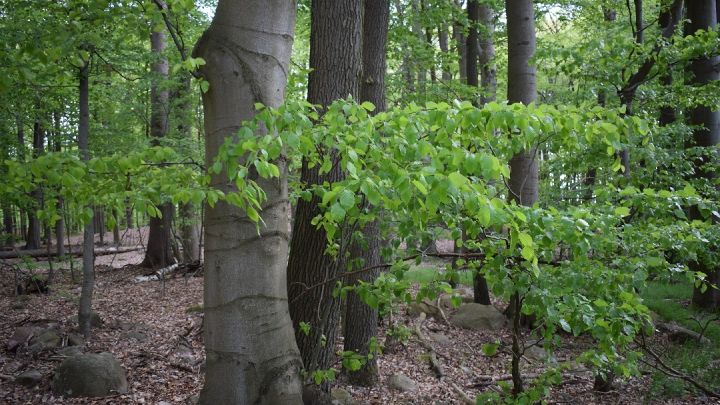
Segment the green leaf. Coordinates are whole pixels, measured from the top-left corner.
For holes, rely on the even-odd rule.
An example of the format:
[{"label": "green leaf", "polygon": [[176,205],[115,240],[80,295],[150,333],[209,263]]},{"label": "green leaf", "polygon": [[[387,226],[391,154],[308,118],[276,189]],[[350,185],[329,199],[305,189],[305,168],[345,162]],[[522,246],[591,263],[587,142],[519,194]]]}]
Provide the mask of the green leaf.
[{"label": "green leaf", "polygon": [[333,221],[338,222],[342,221],[345,217],[346,213],[346,210],[338,203],[334,203],[336,204],[333,204],[330,211],[331,217]]},{"label": "green leaf", "polygon": [[630,214],[630,209],[627,207],[621,206],[615,208],[614,213],[619,216],[624,217]]},{"label": "green leaf", "polygon": [[572,332],[572,329],[570,325],[566,320],[561,318],[559,321],[561,328],[567,332],[570,333]]},{"label": "green leaf", "polygon": [[427,189],[421,182],[417,180],[413,180],[412,182],[415,186],[423,195],[427,195],[428,193]]},{"label": "green leaf", "polygon": [[496,342],[494,343],[488,343],[484,344],[481,346],[481,350],[484,356],[488,357],[492,357],[496,355],[500,346],[500,343]]},{"label": "green leaf", "polygon": [[349,190],[346,189],[342,191],[340,195],[339,202],[342,207],[347,210],[355,206],[355,196],[353,192]]},{"label": "green leaf", "polygon": [[459,188],[469,182],[469,180],[465,176],[460,173],[456,171],[449,174],[448,177],[449,180],[454,186]]},{"label": "green leaf", "polygon": [[361,103],[361,107],[366,110],[370,112],[374,111],[376,107],[375,106],[374,104],[368,101],[364,101],[366,102]]}]

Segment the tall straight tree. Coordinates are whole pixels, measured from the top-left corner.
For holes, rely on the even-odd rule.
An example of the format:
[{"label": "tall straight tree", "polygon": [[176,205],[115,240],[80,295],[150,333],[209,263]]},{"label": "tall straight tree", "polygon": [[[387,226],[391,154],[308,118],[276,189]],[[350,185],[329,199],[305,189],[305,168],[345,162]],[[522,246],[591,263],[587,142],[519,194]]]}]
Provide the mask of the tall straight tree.
[{"label": "tall straight tree", "polygon": [[[386,109],[385,94],[386,48],[389,18],[389,0],[364,0],[364,11],[362,48],[363,74],[360,86],[360,101],[369,101],[375,105],[374,114]],[[344,350],[353,351],[366,355],[369,353],[371,340],[377,336],[378,312],[364,303],[357,294],[351,293],[347,299],[344,332]],[[380,238],[378,224],[374,222],[365,226],[363,230],[363,242],[352,244],[351,257],[359,259],[363,268],[380,265]],[[352,383],[365,386],[373,385],[378,379],[377,360],[374,356],[359,370],[348,375]],[[351,285],[360,281],[371,282],[378,276],[378,270],[358,273],[348,277],[346,282]]]},{"label": "tall straight tree", "polygon": [[[92,299],[94,287],[94,215],[91,216],[84,225],[83,244],[82,269],[83,278],[82,282],[78,316],[79,329],[86,338],[90,336],[91,329]],[[82,161],[88,162],[90,158],[89,145],[89,82],[90,60],[86,60],[83,65],[79,68],[79,109],[78,132],[78,147]]]},{"label": "tall straight tree", "polygon": [[[509,103],[518,103],[529,104],[535,101],[537,96],[536,85],[536,68],[529,63],[536,49],[536,37],[534,21],[534,9],[532,0],[505,0],[507,20],[508,44],[508,87],[507,94]],[[518,204],[530,206],[538,200],[538,166],[536,156],[536,149],[522,151],[513,156],[510,161],[510,178],[509,183],[511,196]],[[513,336],[512,349],[513,393],[517,394],[523,391],[523,386],[519,371],[521,354],[521,344],[518,338],[520,326],[520,314],[521,301],[519,293],[514,293],[511,299],[509,312],[512,316]]]},{"label": "tall straight tree", "polygon": [[[311,371],[328,368],[333,364],[340,305],[339,300],[333,297],[332,288],[306,288],[337,277],[344,268],[343,252],[336,258],[324,254],[327,240],[325,232],[310,223],[320,212],[316,198],[310,201],[299,200],[297,204],[288,267],[288,284],[291,316],[295,327],[295,333],[305,369]],[[362,60],[361,53],[362,17],[363,11],[362,2],[354,0],[313,0],[311,7],[310,66],[308,88],[308,101],[324,107],[336,100],[348,97],[358,98]],[[345,174],[339,164],[339,156],[328,150],[329,156],[334,162],[329,173],[321,175],[318,167],[311,168],[303,161],[300,181],[307,186],[342,180]],[[304,333],[299,326],[301,321],[311,325],[310,333]]]},{"label": "tall straight tree", "polygon": [[[165,137],[168,131],[169,99],[169,93],[164,82],[167,80],[169,69],[168,59],[163,55],[167,41],[165,33],[161,31],[152,31],[151,36],[151,50],[155,59],[152,68],[151,103],[150,132],[152,144],[158,145],[161,138]],[[171,246],[172,238],[172,220],[174,212],[174,205],[166,201],[160,205],[161,217],[150,217],[148,240],[146,254],[142,264],[146,267],[165,267],[175,262]],[[164,3],[159,3],[164,7]]]},{"label": "tall straight tree", "polygon": [[[717,163],[717,153],[710,150],[720,143],[720,111],[712,107],[704,105],[697,105],[690,110],[688,116],[688,123],[694,127],[692,141],[688,146],[695,147],[702,147],[705,151],[706,159],[696,159],[695,164],[695,178],[710,180],[717,177],[717,173],[707,167]],[[700,30],[708,31],[717,28],[717,5],[715,0],[696,0],[687,2],[687,14],[688,24],[685,31],[691,35]],[[718,68],[720,64],[720,55],[706,55],[693,60],[689,66],[690,84],[694,86],[703,86],[720,80],[720,72]],[[705,308],[720,308],[720,291],[714,288],[709,288],[704,292],[699,288],[695,288],[692,301],[695,305]],[[691,267],[706,274],[709,282],[716,285],[720,282],[720,270],[703,263],[693,263]],[[699,210],[693,207],[690,211],[690,219],[700,219]],[[708,246],[708,250],[714,248]]]},{"label": "tall straight tree", "polygon": [[[31,192],[36,208],[28,210],[28,229],[25,249],[39,249],[41,244],[41,226],[40,221],[37,215],[37,210],[42,209],[42,189],[38,186]],[[37,158],[43,153],[44,147],[44,129],[40,118],[38,116],[33,125],[33,158]]]},{"label": "tall straight tree", "polygon": [[[507,95],[509,103],[518,103],[529,104],[535,101],[537,96],[536,85],[536,68],[529,63],[536,49],[536,38],[534,20],[534,10],[532,0],[506,0],[507,25],[508,37],[508,86]],[[534,149],[520,152],[511,158],[510,165],[510,190],[513,198],[520,204],[530,206],[538,200],[538,167]]]},{"label": "tall straight tree", "polygon": [[479,52],[479,58],[478,60],[480,71],[481,80],[480,85],[481,91],[480,100],[480,104],[484,104],[496,100],[497,79],[496,75],[494,39],[495,19],[495,11],[493,6],[490,1],[485,0],[479,4],[479,22],[482,29],[478,32]]},{"label": "tall straight tree", "polygon": [[[299,376],[301,364],[288,311],[286,280],[286,267],[288,255],[288,221],[289,211],[286,159],[279,159],[276,163],[280,170],[280,178],[255,180],[267,195],[261,213],[262,222],[259,231],[243,210],[221,201],[205,210],[204,340],[207,358],[204,386],[200,395],[200,404],[264,404],[268,405],[299,404],[302,400],[302,388]],[[200,73],[209,83],[209,90],[203,94],[206,142],[206,164],[210,166],[226,138],[234,136],[244,120],[252,119],[256,115],[255,103],[262,103],[269,107],[278,107],[283,103],[294,34],[296,3],[289,0],[219,0],[211,25],[196,45],[194,56],[203,58],[206,62]],[[211,176],[211,186],[227,192],[235,188],[224,173]]]}]

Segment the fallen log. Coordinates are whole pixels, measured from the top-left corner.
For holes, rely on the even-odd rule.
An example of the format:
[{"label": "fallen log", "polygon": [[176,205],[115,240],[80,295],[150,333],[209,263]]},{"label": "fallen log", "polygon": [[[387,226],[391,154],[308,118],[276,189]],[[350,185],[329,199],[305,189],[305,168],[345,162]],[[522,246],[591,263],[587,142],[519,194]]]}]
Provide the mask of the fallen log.
[{"label": "fallen log", "polygon": [[[10,259],[24,257],[40,258],[43,257],[57,257],[57,252],[53,251],[48,252],[47,249],[30,249],[28,250],[17,250],[0,252],[0,259]],[[136,251],[144,248],[141,246],[123,246],[119,247],[112,247],[95,250],[95,256],[109,255]],[[79,248],[70,252],[65,252],[65,256],[82,257],[82,249]]]}]

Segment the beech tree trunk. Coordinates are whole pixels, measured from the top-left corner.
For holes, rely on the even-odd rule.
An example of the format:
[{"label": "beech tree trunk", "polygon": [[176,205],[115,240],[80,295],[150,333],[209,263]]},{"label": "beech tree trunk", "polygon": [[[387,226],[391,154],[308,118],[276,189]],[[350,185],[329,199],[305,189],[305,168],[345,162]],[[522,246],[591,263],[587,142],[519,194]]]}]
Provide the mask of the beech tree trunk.
[{"label": "beech tree trunk", "polygon": [[[466,83],[467,81],[467,57],[466,36],[464,33],[464,26],[459,22],[453,23],[453,37],[456,44],[456,48],[458,55],[458,61],[459,77],[461,82]],[[458,8],[462,9],[460,3],[456,0],[455,2]]]},{"label": "beech tree trunk", "polygon": [[[65,222],[63,213],[64,209],[64,202],[62,198],[58,198],[56,208],[60,216],[60,218],[56,221],[55,225],[56,253],[59,257],[65,255],[65,245],[64,241],[65,227]],[[60,120],[60,113],[54,110],[53,115],[53,124],[54,128],[53,133],[53,150],[56,152],[60,152],[62,148],[62,138]]]},{"label": "beech tree trunk", "polygon": [[[389,18],[389,0],[365,0],[364,8],[362,61],[363,65],[363,78],[360,88],[360,101],[368,101],[374,104],[376,108],[373,113],[377,113],[386,109],[385,96],[386,49]],[[369,353],[369,344],[372,339],[377,337],[378,311],[365,304],[357,294],[350,293],[347,298],[344,331],[344,350],[357,352],[365,356]],[[365,226],[363,230],[364,243],[354,243],[351,248],[351,258],[360,259],[359,269],[380,264],[380,236],[377,222]],[[374,385],[378,380],[377,357],[373,357],[359,371],[349,373],[349,380],[354,384],[364,386]],[[345,282],[351,286],[359,281],[373,282],[379,273],[379,269],[349,276]]]},{"label": "beech tree trunk", "polygon": [[10,204],[3,204],[2,213],[3,211],[3,225],[5,237],[3,245],[6,247],[10,247],[14,246],[14,231],[13,212],[12,208]]},{"label": "beech tree trunk", "polygon": [[[477,88],[479,84],[478,78],[479,74],[478,69],[478,56],[479,46],[477,25],[479,21],[479,0],[468,0],[467,7],[467,15],[470,26],[466,41],[466,50],[467,54],[466,61],[467,85]],[[478,105],[478,101],[477,97],[473,97],[472,103],[477,106]]]},{"label": "beech tree trunk", "polygon": [[[28,227],[26,243],[24,249],[36,249],[40,248],[41,242],[41,224],[36,214],[37,210],[42,209],[42,189],[38,187],[31,192],[35,205],[28,210]],[[44,137],[42,125],[39,118],[35,120],[33,128],[33,157],[36,158],[42,154],[44,147]]]},{"label": "beech tree trunk", "polygon": [[483,26],[483,30],[478,33],[479,48],[480,50],[478,64],[479,62],[481,80],[480,85],[481,90],[480,103],[482,105],[496,100],[497,78],[496,74],[494,40],[494,24],[495,12],[492,6],[484,1],[479,7],[479,23]]},{"label": "beech tree trunk", "polygon": [[[94,287],[94,218],[89,218],[84,226],[83,245],[82,272],[83,276],[78,317],[79,329],[86,339],[90,336],[91,330],[92,298]],[[90,62],[86,61],[84,65],[80,68],[79,81],[79,110],[78,133],[78,146],[82,161],[88,162],[90,158],[88,145],[89,137],[89,74]]]},{"label": "beech tree trunk", "polygon": [[[166,36],[164,32],[152,31],[151,36],[151,49],[156,58],[152,70],[154,75],[151,87],[151,104],[150,135],[154,145],[159,144],[159,139],[166,136],[168,125],[169,101],[169,92],[162,85],[162,81],[168,80],[169,64],[163,53],[166,47]],[[145,267],[156,268],[163,268],[175,263],[172,247],[172,222],[174,211],[174,205],[166,201],[158,206],[161,213],[161,217],[151,217],[149,223],[149,230],[147,248],[145,257],[141,265]]]},{"label": "beech tree trunk", "polygon": [[[693,142],[687,146],[705,148],[705,159],[695,161],[695,178],[714,179],[717,175],[714,171],[703,166],[716,164],[718,159],[717,152],[712,150],[720,141],[720,111],[703,105],[698,105],[690,110],[688,116],[688,123],[693,126]],[[697,0],[687,2],[687,32],[692,35],[699,30],[708,30],[715,29],[717,25],[717,5],[715,0]],[[697,58],[691,62],[689,67],[691,79],[689,83],[693,86],[704,86],[716,81],[720,80],[720,72],[718,68],[720,64],[720,56],[714,55]],[[700,288],[695,288],[692,300],[693,304],[700,307],[710,309],[720,308],[720,292],[714,288],[709,288],[703,293]],[[709,282],[717,285],[720,281],[720,270],[716,267],[710,267],[709,264],[696,262],[691,264],[691,270],[701,271],[706,274]],[[701,219],[698,208],[691,208],[689,219]]]},{"label": "beech tree trunk", "polygon": [[443,25],[438,28],[438,38],[439,46],[443,56],[442,61],[442,80],[447,83],[452,79],[452,74],[447,63],[447,55],[449,51],[448,36],[447,26]]},{"label": "beech tree trunk", "polygon": [[[200,395],[200,404],[299,404],[302,400],[302,388],[299,376],[301,364],[288,311],[285,271],[287,262],[289,208],[286,159],[278,159],[281,176],[273,180],[255,179],[267,196],[260,214],[263,220],[259,235],[255,225],[241,209],[221,201],[205,210],[204,340],[207,357],[204,386]],[[276,108],[283,102],[294,32],[296,3],[289,0],[219,0],[213,21],[196,46],[194,56],[203,58],[207,63],[201,69],[202,76],[209,82],[209,90],[203,94],[206,144],[206,164],[212,164],[220,146],[239,129],[242,121],[253,118],[256,113],[255,102]],[[226,191],[233,189],[225,173],[211,177],[211,186]]]},{"label": "beech tree trunk", "polygon": [[[185,203],[180,203],[179,209],[180,227],[180,236],[183,254],[182,260],[187,263],[200,261],[200,255],[198,217],[194,205],[190,202]],[[178,101],[176,117],[178,121],[177,128],[179,135],[190,144],[192,136],[191,132],[192,126],[187,113],[192,110],[189,98],[191,95],[191,79],[190,75],[185,75],[177,93]]]},{"label": "beech tree trunk", "polygon": [[[290,303],[290,312],[295,328],[295,335],[302,357],[305,370],[310,372],[321,369],[326,369],[333,365],[340,305],[339,300],[332,296],[332,287],[326,286],[307,290],[306,286],[313,286],[335,277],[345,268],[342,251],[337,259],[324,254],[326,246],[326,233],[311,224],[312,219],[320,213],[317,197],[310,201],[299,200],[296,208],[288,267],[288,288]],[[311,10],[310,64],[311,71],[308,83],[308,101],[326,107],[335,100],[351,96],[358,99],[362,60],[361,56],[362,2],[354,0],[313,0]],[[308,185],[339,181],[345,178],[339,164],[335,164],[329,173],[320,176],[317,166],[309,169],[303,161],[300,181]],[[310,334],[303,333],[299,327],[300,322],[305,322],[311,325]],[[340,160],[333,154],[331,159]]]},{"label": "beech tree trunk", "polygon": [[[533,4],[532,0],[506,0],[506,4],[508,39],[508,102],[528,104],[534,102],[536,98],[536,68],[529,63],[536,49],[536,42]],[[520,204],[530,206],[538,200],[538,167],[534,149],[527,151],[523,151],[513,156],[510,162],[510,178],[509,183],[512,198]]]}]

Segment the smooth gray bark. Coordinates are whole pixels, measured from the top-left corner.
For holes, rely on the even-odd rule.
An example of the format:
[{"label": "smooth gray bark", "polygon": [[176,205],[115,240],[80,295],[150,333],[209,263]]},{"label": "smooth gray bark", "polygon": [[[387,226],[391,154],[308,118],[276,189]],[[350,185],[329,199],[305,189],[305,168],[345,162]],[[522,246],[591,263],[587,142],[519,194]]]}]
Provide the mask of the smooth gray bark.
[{"label": "smooth gray bark", "polygon": [[[281,173],[280,178],[269,180],[259,178],[255,180],[265,191],[267,198],[260,213],[263,221],[259,235],[256,226],[241,209],[221,201],[205,210],[204,342],[207,356],[205,383],[200,396],[200,404],[299,404],[302,400],[302,389],[299,376],[301,363],[288,310],[285,270],[288,254],[288,236],[289,207],[285,159],[276,161]],[[206,60],[200,72],[211,87],[203,96],[206,142],[206,164],[212,164],[220,146],[239,129],[243,120],[251,119],[256,115],[255,102],[274,108],[283,103],[294,31],[296,3],[290,0],[220,0],[211,24],[196,46],[194,56]],[[211,186],[229,192],[234,186],[222,172],[211,177]]]},{"label": "smooth gray bark", "polygon": [[[532,0],[506,0],[508,40],[508,103],[519,103],[528,104],[534,102],[537,96],[536,87],[536,68],[529,63],[536,49],[536,41],[534,21],[534,10]],[[538,165],[534,150],[518,152],[510,161],[511,170],[509,183],[512,198],[520,204],[530,206],[538,200]]]}]

